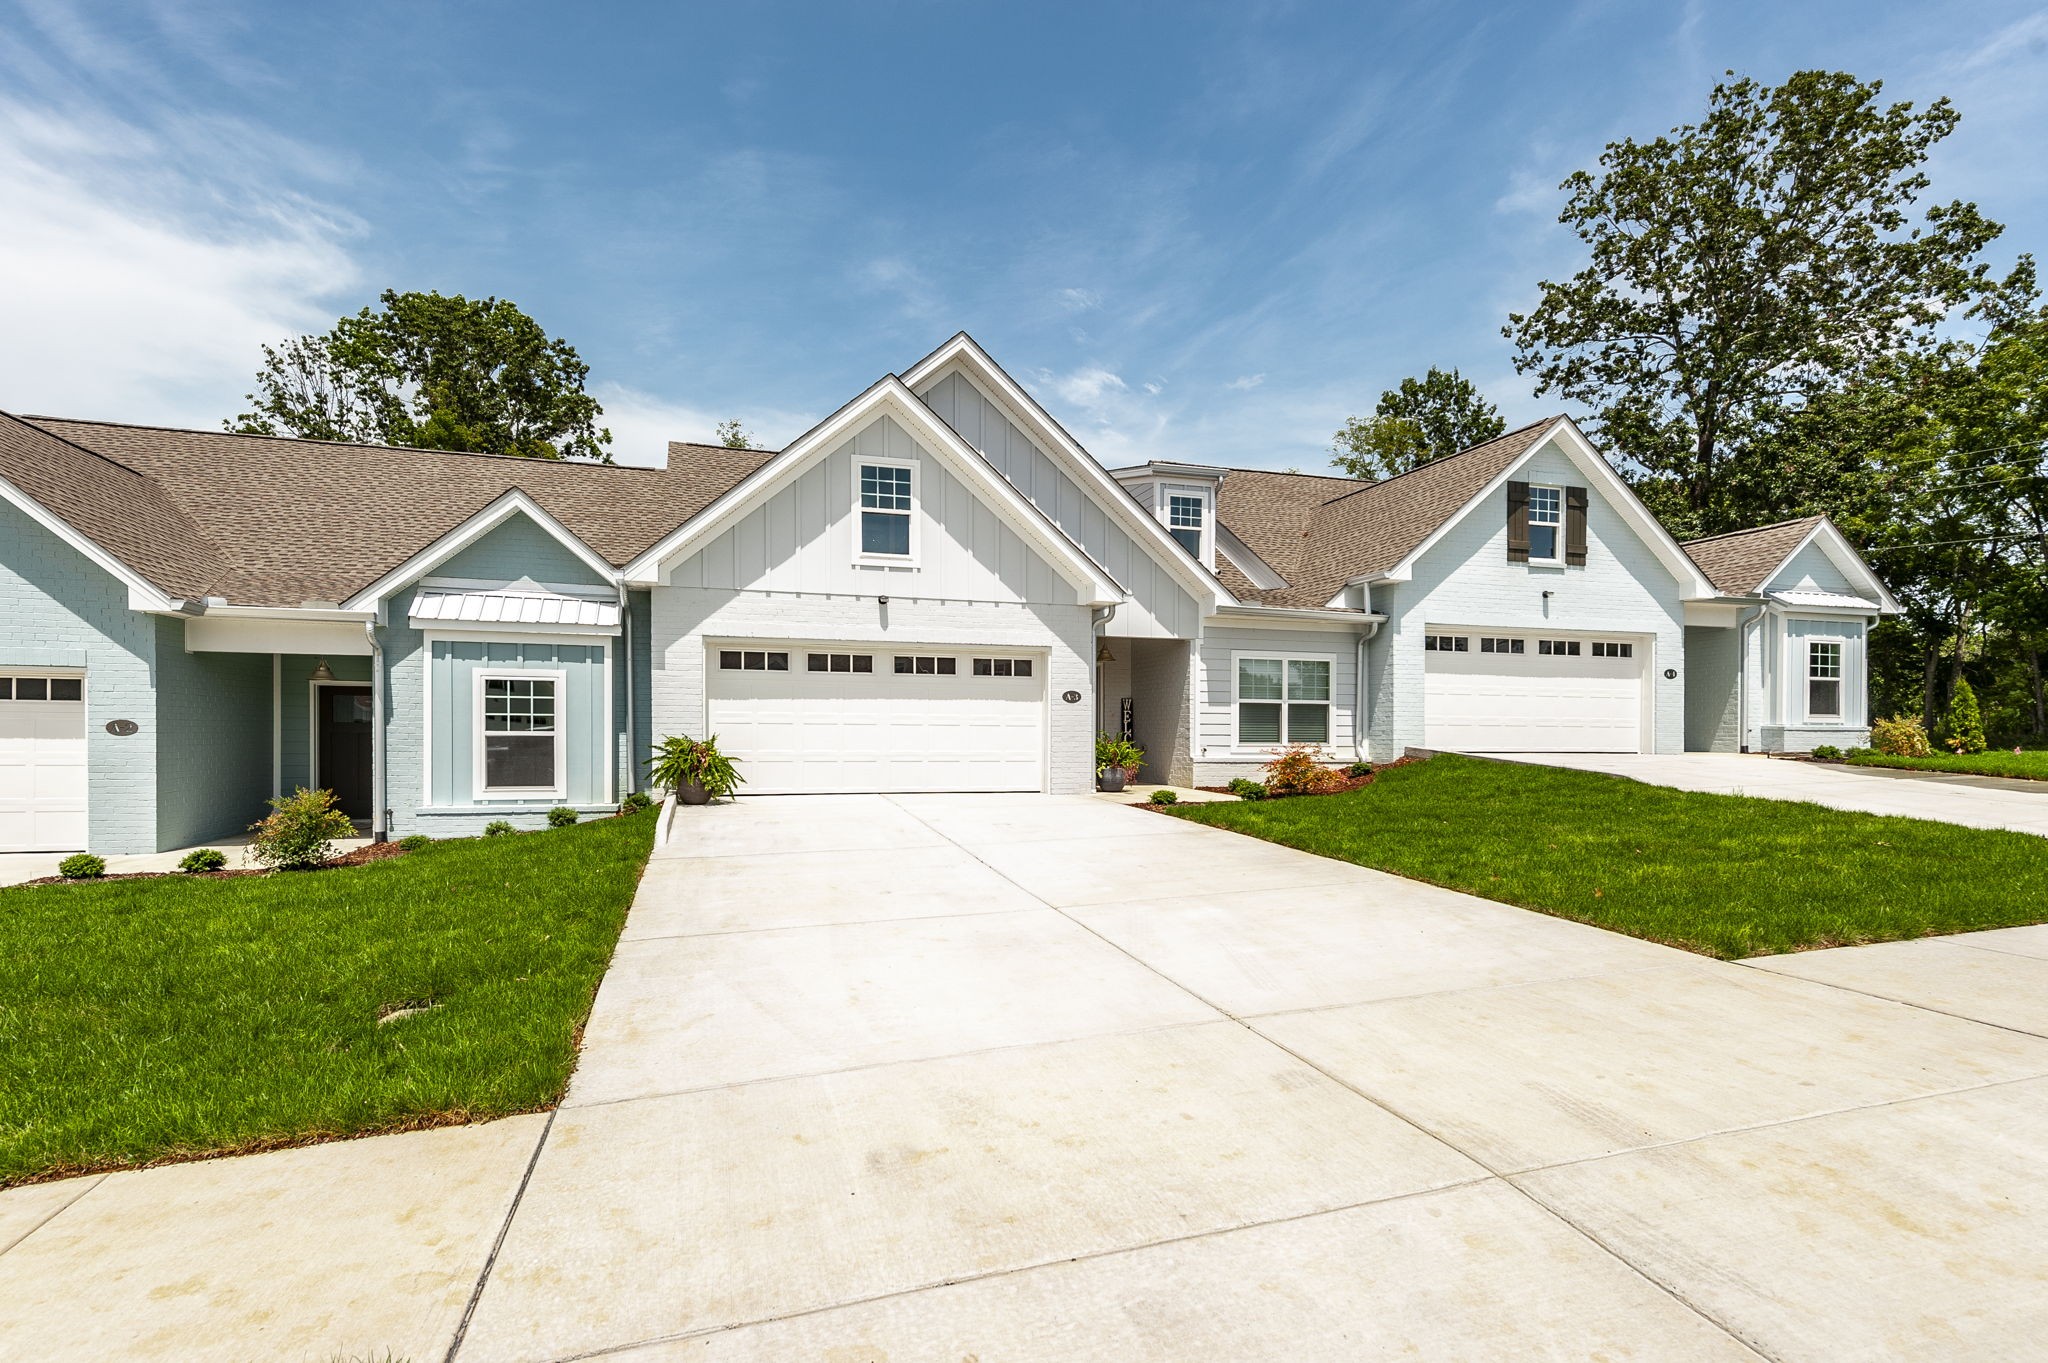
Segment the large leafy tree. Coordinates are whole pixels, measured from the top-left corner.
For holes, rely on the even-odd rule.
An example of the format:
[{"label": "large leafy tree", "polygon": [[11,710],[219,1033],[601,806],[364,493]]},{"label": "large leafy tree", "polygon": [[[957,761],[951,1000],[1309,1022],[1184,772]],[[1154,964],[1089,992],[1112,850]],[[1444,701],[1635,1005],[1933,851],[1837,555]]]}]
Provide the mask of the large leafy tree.
[{"label": "large leafy tree", "polygon": [[1499,436],[1506,427],[1495,406],[1454,368],[1447,372],[1432,366],[1422,379],[1404,378],[1396,388],[1383,391],[1371,417],[1350,417],[1332,439],[1333,464],[1355,478],[1381,479]]},{"label": "large leafy tree", "polygon": [[589,369],[569,343],[551,336],[509,300],[386,290],[375,307],[341,318],[331,331],[266,347],[249,411],[225,425],[241,432],[551,458],[574,457],[610,461],[610,432],[597,424],[603,409],[584,389]]},{"label": "large leafy tree", "polygon": [[1710,533],[1749,522],[1759,508],[1737,505],[1728,493],[1757,435],[1813,399],[1897,353],[1926,344],[1943,317],[1996,287],[1979,255],[2002,230],[1966,201],[1916,208],[1929,183],[1922,169],[1931,148],[1954,130],[1959,117],[1945,98],[1922,108],[1880,101],[1882,85],[1837,72],[1802,71],[1775,88],[1737,78],[1715,86],[1705,118],[1648,141],[1609,144],[1596,174],[1580,171],[1563,182],[1568,198],[1560,219],[1582,239],[1591,259],[1567,281],[1543,282],[1533,311],[1512,315],[1504,333],[1515,343],[1517,368],[1536,377],[1539,389],[1589,406],[1608,446],[1631,465],[1646,498],[1682,533]]}]

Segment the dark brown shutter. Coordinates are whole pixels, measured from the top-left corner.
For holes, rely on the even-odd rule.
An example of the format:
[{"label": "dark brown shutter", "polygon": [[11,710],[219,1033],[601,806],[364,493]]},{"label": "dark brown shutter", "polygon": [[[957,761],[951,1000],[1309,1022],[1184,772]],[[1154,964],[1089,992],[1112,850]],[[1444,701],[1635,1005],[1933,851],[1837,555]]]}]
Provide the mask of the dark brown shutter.
[{"label": "dark brown shutter", "polygon": [[1569,486],[1565,490],[1565,561],[1568,566],[1585,566],[1587,553],[1587,528],[1588,488]]},{"label": "dark brown shutter", "polygon": [[1512,481],[1507,484],[1507,558],[1508,562],[1527,563],[1530,557],[1528,521],[1529,483]]}]

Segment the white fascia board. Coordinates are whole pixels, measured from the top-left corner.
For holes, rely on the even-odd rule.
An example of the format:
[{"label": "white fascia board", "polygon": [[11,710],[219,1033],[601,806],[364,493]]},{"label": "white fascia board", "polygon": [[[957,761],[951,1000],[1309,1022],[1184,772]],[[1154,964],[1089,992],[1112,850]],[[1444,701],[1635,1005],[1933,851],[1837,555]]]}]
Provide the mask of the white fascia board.
[{"label": "white fascia board", "polygon": [[620,572],[519,489],[510,489],[469,518],[400,564],[368,587],[341,604],[345,610],[358,610],[377,607],[387,596],[419,578],[517,514],[524,514],[604,579],[616,583]]},{"label": "white fascia board", "polygon": [[1823,516],[1815,526],[1764,578],[1763,590],[1767,591],[1777,574],[1810,545],[1817,545],[1831,562],[1851,580],[1862,582],[1878,600],[1881,615],[1897,615],[1903,613],[1903,608],[1870,566],[1829,518]]},{"label": "white fascia board", "polygon": [[1215,615],[1216,623],[1235,626],[1258,625],[1285,627],[1321,626],[1339,629],[1355,629],[1384,622],[1388,618],[1383,614],[1353,610],[1340,611],[1301,607],[1271,607],[1248,603],[1240,603],[1221,608]]},{"label": "white fascia board", "polygon": [[911,368],[901,380],[913,392],[955,363],[1039,438],[1038,442],[1093,494],[1097,503],[1153,551],[1152,556],[1192,590],[1198,603],[1208,603],[1209,610],[1235,602],[1214,574],[1186,554],[1155,515],[1136,500],[1129,490],[1070,436],[1052,415],[1008,375],[966,332],[960,332]]},{"label": "white fascia board", "polygon": [[1553,441],[1590,482],[1596,483],[1636,535],[1681,582],[1681,600],[1716,598],[1720,593],[1628,485],[1569,418],[1560,418],[1531,443],[1527,450],[1456,511],[1393,568],[1352,581],[1397,583],[1411,580],[1415,564],[1475,508],[1501,490],[1533,458]]},{"label": "white fascia board", "polygon": [[926,405],[895,376],[886,376],[790,445],[698,514],[626,566],[623,575],[630,586],[659,586],[666,566],[743,519],[814,462],[827,456],[870,421],[886,414],[904,426],[921,445],[937,453],[1014,529],[1037,548],[1085,598],[1085,605],[1112,605],[1128,599],[1127,591]]},{"label": "white fascia board", "polygon": [[279,607],[211,604],[191,618],[218,618],[281,621],[338,622],[359,624],[364,621],[374,619],[376,612],[370,608],[353,610],[336,607]]},{"label": "white fascia board", "polygon": [[128,605],[131,610],[158,612],[180,610],[181,599],[171,597],[7,479],[0,477],[0,497],[19,508],[23,513],[122,583],[128,589]]},{"label": "white fascia board", "polygon": [[1218,554],[1235,565],[1255,587],[1267,590],[1283,588],[1288,585],[1284,579],[1222,523],[1218,521],[1215,528],[1216,547]]}]

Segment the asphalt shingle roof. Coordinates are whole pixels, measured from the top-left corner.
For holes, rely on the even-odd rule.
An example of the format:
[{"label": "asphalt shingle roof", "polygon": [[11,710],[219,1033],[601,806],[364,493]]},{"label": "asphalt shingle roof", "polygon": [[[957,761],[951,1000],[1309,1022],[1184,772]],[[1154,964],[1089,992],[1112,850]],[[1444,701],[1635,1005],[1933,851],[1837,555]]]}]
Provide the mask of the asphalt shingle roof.
[{"label": "asphalt shingle roof", "polygon": [[1750,595],[1756,593],[1773,572],[1798,546],[1824,517],[1812,516],[1685,542],[1680,545],[1719,591],[1729,595]]}]

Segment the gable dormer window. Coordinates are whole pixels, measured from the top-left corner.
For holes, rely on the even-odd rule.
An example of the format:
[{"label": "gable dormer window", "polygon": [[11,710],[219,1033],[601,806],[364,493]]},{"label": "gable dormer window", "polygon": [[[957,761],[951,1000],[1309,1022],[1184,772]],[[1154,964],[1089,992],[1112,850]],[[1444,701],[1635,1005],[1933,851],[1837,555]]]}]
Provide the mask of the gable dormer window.
[{"label": "gable dormer window", "polygon": [[1206,505],[1205,499],[1197,492],[1173,492],[1167,496],[1167,525],[1171,536],[1199,561],[1203,556],[1203,539]]},{"label": "gable dormer window", "polygon": [[1528,492],[1529,561],[1541,563],[1554,563],[1561,559],[1559,542],[1563,524],[1563,493],[1560,487],[1532,485]]},{"label": "gable dormer window", "polygon": [[915,521],[916,465],[903,461],[857,461],[855,466],[858,508],[858,559],[865,562],[905,564],[914,562],[916,546]]}]

